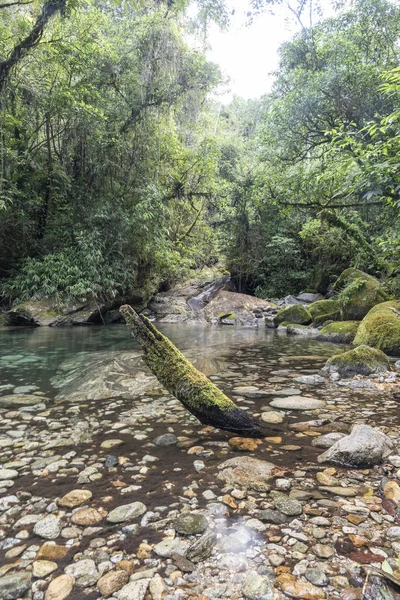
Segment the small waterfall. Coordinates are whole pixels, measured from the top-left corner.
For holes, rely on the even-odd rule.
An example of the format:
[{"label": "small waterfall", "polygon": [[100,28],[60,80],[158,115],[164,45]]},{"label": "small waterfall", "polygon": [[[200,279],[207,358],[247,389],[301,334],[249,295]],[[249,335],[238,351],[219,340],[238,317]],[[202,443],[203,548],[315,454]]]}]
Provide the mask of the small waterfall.
[{"label": "small waterfall", "polygon": [[190,309],[197,315],[214,297],[230,282],[230,277],[224,277],[209,286],[202,292],[196,296],[188,300],[187,303]]}]

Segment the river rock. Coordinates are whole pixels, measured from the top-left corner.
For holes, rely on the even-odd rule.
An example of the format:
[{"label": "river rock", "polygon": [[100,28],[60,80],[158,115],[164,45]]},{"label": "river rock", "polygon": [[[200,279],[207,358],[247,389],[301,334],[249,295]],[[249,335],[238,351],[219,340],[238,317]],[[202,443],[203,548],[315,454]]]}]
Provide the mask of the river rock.
[{"label": "river rock", "polygon": [[36,560],[45,560],[52,561],[61,560],[68,554],[69,548],[65,546],[59,545],[52,543],[44,543],[40,548],[36,556]]},{"label": "river rock", "polygon": [[244,597],[250,600],[272,600],[274,594],[273,590],[272,585],[268,577],[260,575],[255,571],[250,571],[246,576],[243,582],[242,587],[242,593]]},{"label": "river rock", "polygon": [[45,596],[45,600],[64,600],[68,597],[72,590],[74,585],[75,580],[72,576],[67,574],[63,574],[58,577],[51,582],[46,592]]},{"label": "river rock", "polygon": [[142,580],[130,582],[126,585],[115,594],[118,600],[143,600],[146,594],[150,581],[150,579],[140,579]]},{"label": "river rock", "polygon": [[229,446],[234,450],[244,452],[252,452],[256,450],[258,446],[258,442],[252,438],[234,437],[229,439]]},{"label": "river rock", "polygon": [[186,535],[191,535],[198,534],[203,532],[207,529],[208,525],[207,519],[203,516],[198,514],[190,513],[185,513],[180,515],[177,519],[174,524],[174,528],[179,534]]},{"label": "river rock", "polygon": [[319,375],[305,375],[294,378],[295,383],[300,383],[308,385],[320,385],[325,383],[325,378]]},{"label": "river rock", "polygon": [[320,569],[316,567],[308,569],[305,573],[305,577],[308,581],[314,585],[319,587],[323,587],[327,585],[328,583],[328,579],[324,572]]},{"label": "river rock", "polygon": [[65,573],[77,578],[88,575],[93,575],[96,571],[96,563],[91,559],[83,559],[68,565],[65,569]]},{"label": "river rock", "polygon": [[38,560],[33,562],[32,569],[33,575],[38,578],[44,578],[58,568],[57,562],[42,560]]},{"label": "river rock", "polygon": [[258,519],[264,522],[271,523],[279,525],[287,522],[287,519],[285,515],[277,510],[267,509],[263,509],[265,510],[260,510],[257,514]]},{"label": "river rock", "polygon": [[10,395],[0,396],[0,407],[7,408],[17,407],[22,406],[33,406],[44,402],[47,400],[42,396],[33,395],[27,394],[14,394]]},{"label": "river rock", "polygon": [[111,523],[119,523],[132,520],[142,515],[146,512],[147,508],[143,503],[139,502],[135,502],[128,504],[119,506],[110,512],[107,517],[107,521]]},{"label": "river rock", "polygon": [[11,480],[16,478],[17,476],[18,478],[18,471],[17,471],[13,469],[6,469],[2,468],[4,469],[0,469],[0,481],[7,480]]},{"label": "river rock", "polygon": [[219,465],[220,472],[217,477],[227,484],[244,489],[253,489],[257,491],[269,491],[270,487],[270,482],[274,476],[274,472],[276,467],[273,463],[250,457],[244,456],[230,459]]},{"label": "river rock", "polygon": [[285,398],[275,398],[271,403],[270,401],[270,406],[280,409],[289,410],[309,410],[320,409],[325,407],[325,402],[321,400],[303,396],[290,396]]},{"label": "river rock", "polygon": [[211,556],[212,552],[216,539],[216,534],[211,531],[207,531],[206,533],[192,543],[187,550],[186,555],[187,559],[194,563],[198,563],[207,559]]},{"label": "river rock", "polygon": [[169,433],[161,435],[154,439],[154,441],[157,446],[162,446],[160,447],[167,446],[176,445],[177,443],[177,437],[173,434]]},{"label": "river rock", "polygon": [[58,501],[58,505],[62,507],[74,508],[83,504],[92,498],[92,492],[89,490],[80,489],[78,490],[73,490],[65,495]]},{"label": "river rock", "polygon": [[296,516],[302,514],[303,510],[302,504],[298,500],[292,499],[280,492],[275,491],[271,493],[272,501],[276,509],[283,514],[287,516]]},{"label": "river rock", "polygon": [[168,558],[175,554],[178,554],[184,556],[186,552],[188,547],[188,543],[177,538],[173,539],[169,539],[163,540],[154,546],[153,550],[156,555],[164,558]]},{"label": "river rock", "polygon": [[319,588],[308,582],[304,583],[300,581],[293,580],[283,583],[281,588],[285,595],[291,598],[306,600],[321,600],[325,598],[324,592]]},{"label": "river rock", "polygon": [[331,462],[339,465],[356,467],[371,466],[379,464],[387,457],[396,452],[396,447],[393,441],[387,436],[378,430],[367,425],[355,425],[352,430],[351,433],[338,441],[325,452],[318,457],[318,462]]},{"label": "river rock", "polygon": [[98,580],[97,585],[103,597],[107,598],[119,590],[125,585],[126,585],[129,579],[129,575],[127,571],[122,570],[108,572],[104,575]]},{"label": "river rock", "polygon": [[15,600],[23,596],[27,590],[31,588],[31,574],[26,572],[18,572],[0,578],[0,596],[1,600]]},{"label": "river rock", "polygon": [[100,512],[95,509],[91,508],[81,508],[74,512],[71,518],[71,522],[77,525],[82,526],[91,526],[95,525],[99,523],[103,520],[103,516]]},{"label": "river rock", "polygon": [[270,412],[265,412],[261,414],[261,419],[265,422],[272,424],[278,424],[282,423],[284,419],[284,415],[280,412],[276,411],[268,411]]},{"label": "river rock", "polygon": [[59,518],[53,515],[49,515],[38,521],[34,526],[33,530],[36,535],[45,539],[51,540],[55,539],[60,536],[61,530],[61,526]]},{"label": "river rock", "polygon": [[338,441],[344,437],[346,437],[346,434],[339,432],[332,432],[325,435],[315,438],[311,441],[312,446],[324,448],[329,448],[335,444]]}]

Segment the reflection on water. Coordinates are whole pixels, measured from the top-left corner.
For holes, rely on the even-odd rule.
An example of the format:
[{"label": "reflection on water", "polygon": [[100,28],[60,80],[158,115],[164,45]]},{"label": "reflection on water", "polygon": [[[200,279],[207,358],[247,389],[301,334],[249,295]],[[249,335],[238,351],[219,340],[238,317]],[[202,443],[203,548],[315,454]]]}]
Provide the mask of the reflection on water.
[{"label": "reflection on water", "polygon": [[[116,351],[139,350],[139,347],[131,337],[124,325],[101,326],[66,328],[21,328],[5,329],[0,332],[0,392],[19,386],[34,386],[47,393],[51,390],[50,380],[64,361],[75,357],[80,364],[85,356],[89,364],[96,357],[96,353],[107,351],[111,354]],[[160,324],[159,328],[165,334],[183,351],[201,367],[201,362],[219,355],[232,359],[234,354],[241,348],[254,346],[264,351],[266,360],[272,356],[283,355],[314,355],[329,356],[343,347],[308,339],[304,340],[266,329],[238,328],[227,326],[218,327],[200,323],[198,324]]]}]

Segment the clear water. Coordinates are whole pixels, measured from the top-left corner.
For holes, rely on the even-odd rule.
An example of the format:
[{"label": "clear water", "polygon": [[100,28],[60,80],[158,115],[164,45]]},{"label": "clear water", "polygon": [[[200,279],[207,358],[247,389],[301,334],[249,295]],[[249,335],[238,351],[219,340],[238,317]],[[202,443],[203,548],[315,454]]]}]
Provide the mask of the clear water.
[{"label": "clear water", "polygon": [[[96,358],[96,353],[107,351],[111,356],[113,352],[134,350],[138,351],[139,347],[132,338],[124,325],[65,328],[11,328],[0,331],[0,393],[12,393],[15,387],[26,386],[34,386],[41,391],[51,395],[52,387],[50,380],[57,372],[61,364],[67,359],[75,358],[81,362],[84,355],[89,363]],[[333,353],[343,351],[343,346],[302,339],[262,328],[258,329],[213,326],[202,324],[160,324],[160,330],[168,336],[182,351],[187,352],[190,358],[200,360],[220,356],[232,362],[238,350],[242,348],[261,350],[265,360],[287,355],[307,355],[331,356]]]}]

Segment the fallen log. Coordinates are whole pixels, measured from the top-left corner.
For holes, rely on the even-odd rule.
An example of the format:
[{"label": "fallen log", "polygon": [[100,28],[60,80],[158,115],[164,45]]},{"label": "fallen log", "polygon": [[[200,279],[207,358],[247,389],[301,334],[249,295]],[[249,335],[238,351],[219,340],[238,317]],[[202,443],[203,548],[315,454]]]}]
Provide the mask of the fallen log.
[{"label": "fallen log", "polygon": [[196,369],[172,343],[169,339],[160,333],[157,329],[145,316],[139,315],[128,305],[124,305],[119,309],[134,338],[142,347],[144,361],[162,385],[184,405],[186,409],[199,419],[204,425],[209,425],[245,436],[258,437],[262,436],[261,425],[258,421],[239,408],[201,372]]}]

